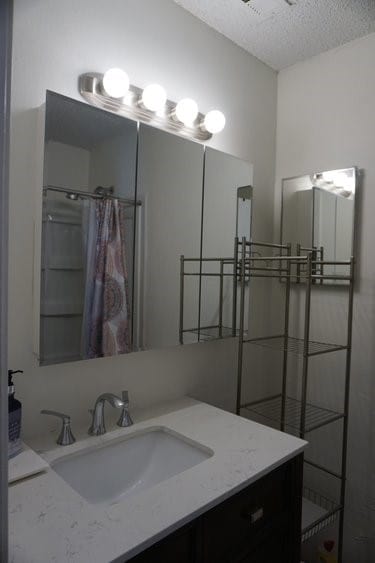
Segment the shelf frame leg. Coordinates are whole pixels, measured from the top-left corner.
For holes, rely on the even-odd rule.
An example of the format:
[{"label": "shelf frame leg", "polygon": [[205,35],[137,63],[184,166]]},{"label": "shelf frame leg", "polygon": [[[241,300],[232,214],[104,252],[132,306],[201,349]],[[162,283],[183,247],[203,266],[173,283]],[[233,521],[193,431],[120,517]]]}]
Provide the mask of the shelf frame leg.
[{"label": "shelf frame leg", "polygon": [[224,261],[220,259],[220,276],[219,297],[219,335],[218,333],[219,338],[222,338],[223,332],[223,299],[224,277]]},{"label": "shelf frame leg", "polygon": [[184,259],[184,255],[180,255],[180,295],[179,318],[179,342],[182,346],[183,342],[184,344],[183,340],[184,310]]},{"label": "shelf frame leg", "polygon": [[[243,348],[244,315],[245,291],[245,272],[246,250],[246,238],[243,236],[241,246],[241,257],[240,280],[240,315],[239,319],[240,323],[239,330],[238,361],[237,382],[236,412],[239,416],[241,405],[242,379]],[[249,273],[250,271],[250,259],[249,261]]]},{"label": "shelf frame leg", "polygon": [[[289,329],[289,313],[290,303],[291,281],[291,267],[289,259],[287,262],[287,273],[285,295],[284,331],[284,343],[283,360],[282,383],[281,417],[281,422],[280,427],[281,431],[285,431],[286,402],[287,388],[288,355]],[[287,246],[287,256],[291,257],[291,245],[290,242]]]},{"label": "shelf frame leg", "polygon": [[234,248],[233,274],[233,292],[232,301],[233,299],[232,306],[232,336],[235,337],[237,329],[237,304],[238,270],[238,263],[239,245],[239,241],[238,237],[235,237]]},{"label": "shelf frame leg", "polygon": [[353,312],[354,290],[354,266],[355,264],[354,257],[351,257],[350,264],[350,281],[348,301],[348,314],[347,337],[346,367],[345,372],[345,386],[344,409],[343,434],[342,443],[341,475],[342,475],[340,494],[340,503],[341,507],[339,523],[338,559],[338,563],[342,563],[343,559],[344,516],[345,510],[346,491],[347,471],[347,447],[348,433],[349,411],[350,389],[351,356],[352,354],[352,334]]},{"label": "shelf frame leg", "polygon": [[304,438],[305,434],[306,420],[306,406],[307,398],[308,378],[309,356],[309,346],[310,326],[311,304],[312,278],[312,257],[311,253],[308,253],[306,266],[307,270],[306,275],[305,309],[304,343],[303,356],[303,369],[302,378],[301,401],[300,430],[300,437]]}]

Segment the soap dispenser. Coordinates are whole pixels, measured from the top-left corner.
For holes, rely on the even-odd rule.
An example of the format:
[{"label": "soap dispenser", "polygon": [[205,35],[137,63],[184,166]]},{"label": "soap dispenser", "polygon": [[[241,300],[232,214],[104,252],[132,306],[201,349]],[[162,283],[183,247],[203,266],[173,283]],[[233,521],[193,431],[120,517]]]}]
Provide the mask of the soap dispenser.
[{"label": "soap dispenser", "polygon": [[20,440],[21,428],[22,405],[20,401],[15,398],[15,390],[13,380],[13,375],[17,373],[24,373],[20,370],[15,371],[11,370],[8,370],[8,413],[9,419],[8,434],[9,438],[8,451],[8,459],[14,457],[22,451],[21,438]]}]

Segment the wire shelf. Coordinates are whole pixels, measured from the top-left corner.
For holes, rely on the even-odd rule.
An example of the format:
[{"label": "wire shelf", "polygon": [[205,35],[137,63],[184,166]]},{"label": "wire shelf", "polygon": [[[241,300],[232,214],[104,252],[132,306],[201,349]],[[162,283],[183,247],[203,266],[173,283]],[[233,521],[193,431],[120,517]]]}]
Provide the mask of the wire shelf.
[{"label": "wire shelf", "polygon": [[310,539],[315,535],[334,523],[338,514],[341,510],[341,506],[327,497],[305,486],[303,489],[302,512],[302,543]]},{"label": "wire shelf", "polygon": [[[244,343],[250,343],[280,351],[286,351],[289,353],[299,356],[304,355],[304,340],[299,338],[292,337],[284,338],[284,336],[279,335],[277,336],[265,337],[246,339],[245,338]],[[341,350],[346,350],[347,346],[328,343],[324,343],[310,340],[308,343],[308,350],[307,355],[310,356],[318,355]],[[287,343],[285,346],[285,340]]]},{"label": "wire shelf", "polygon": [[[233,337],[233,333],[232,328],[223,326],[221,329],[221,336],[220,333],[219,326],[210,326],[198,328],[185,329],[181,332],[186,333],[195,334],[200,336],[200,340],[205,341],[220,339],[228,338]],[[235,336],[238,336],[239,332],[237,328]]]},{"label": "wire shelf", "polygon": [[[282,414],[282,396],[278,395],[254,402],[242,405],[240,408],[270,420],[272,420],[281,424]],[[306,433],[343,418],[343,414],[307,403],[305,414],[305,431]],[[302,402],[287,396],[285,403],[285,426],[295,430],[300,431],[300,427]]]}]

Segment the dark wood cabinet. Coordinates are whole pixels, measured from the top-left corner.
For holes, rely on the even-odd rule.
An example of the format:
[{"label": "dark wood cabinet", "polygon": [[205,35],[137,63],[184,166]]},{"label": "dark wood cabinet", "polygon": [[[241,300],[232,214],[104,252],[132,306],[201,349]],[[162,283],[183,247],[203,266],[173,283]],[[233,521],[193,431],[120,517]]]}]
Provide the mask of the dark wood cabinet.
[{"label": "dark wood cabinet", "polygon": [[150,548],[146,550],[139,555],[131,559],[131,563],[153,563],[157,562],[164,563],[194,563],[197,561],[196,556],[196,529],[195,522],[173,533]]},{"label": "dark wood cabinet", "polygon": [[300,540],[303,456],[300,455],[281,466],[243,490],[235,494],[195,520],[130,560],[133,563],[286,563],[300,563]]}]

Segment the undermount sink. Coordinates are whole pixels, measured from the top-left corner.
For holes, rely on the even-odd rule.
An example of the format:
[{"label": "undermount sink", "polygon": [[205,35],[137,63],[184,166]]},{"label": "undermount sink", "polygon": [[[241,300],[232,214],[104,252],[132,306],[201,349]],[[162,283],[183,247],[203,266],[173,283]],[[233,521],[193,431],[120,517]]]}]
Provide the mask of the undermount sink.
[{"label": "undermount sink", "polygon": [[156,427],[142,431],[136,432],[125,437],[63,457],[51,464],[54,471],[59,475],[76,491],[91,504],[112,504],[174,476],[204,461],[213,455],[213,451],[174,432],[165,427]]}]

